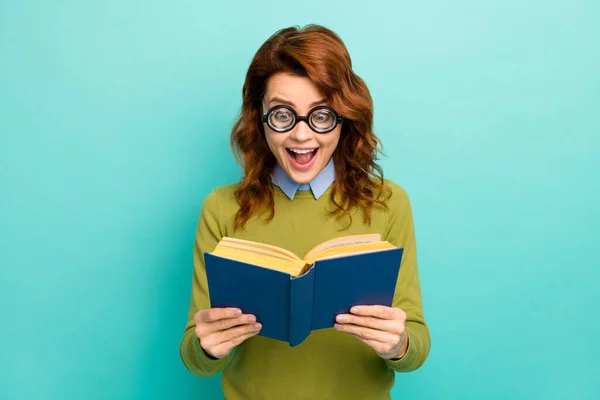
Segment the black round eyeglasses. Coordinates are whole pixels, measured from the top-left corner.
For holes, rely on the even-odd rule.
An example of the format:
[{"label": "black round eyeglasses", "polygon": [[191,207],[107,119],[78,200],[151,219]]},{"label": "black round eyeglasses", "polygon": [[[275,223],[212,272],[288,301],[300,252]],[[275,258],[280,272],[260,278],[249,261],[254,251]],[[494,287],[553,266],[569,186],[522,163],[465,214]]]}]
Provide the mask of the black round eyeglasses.
[{"label": "black round eyeglasses", "polygon": [[324,134],[330,132],[335,129],[337,125],[343,122],[343,117],[335,112],[332,108],[325,106],[318,106],[310,110],[307,116],[298,116],[296,112],[292,107],[285,105],[277,105],[268,110],[262,117],[262,121],[266,123],[274,131],[282,133],[292,130],[299,121],[305,121],[313,131],[320,134]]}]

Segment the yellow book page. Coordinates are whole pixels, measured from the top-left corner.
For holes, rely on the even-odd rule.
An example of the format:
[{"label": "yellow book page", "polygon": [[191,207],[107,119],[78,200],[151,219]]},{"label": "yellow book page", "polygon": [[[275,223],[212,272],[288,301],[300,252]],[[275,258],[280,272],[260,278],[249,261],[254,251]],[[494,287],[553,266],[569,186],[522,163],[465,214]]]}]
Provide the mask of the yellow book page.
[{"label": "yellow book page", "polygon": [[237,252],[248,252],[257,254],[261,254],[266,256],[283,260],[287,262],[299,262],[299,260],[291,260],[287,257],[278,253],[268,251],[264,251],[261,248],[242,245],[233,245],[229,242],[225,241],[218,244],[219,247],[225,247],[229,249],[232,249]]},{"label": "yellow book page", "polygon": [[380,234],[364,234],[362,235],[353,235],[335,238],[322,243],[316,246],[312,249],[305,255],[305,259],[314,259],[314,256],[318,253],[330,249],[345,246],[358,244],[363,243],[369,243],[380,242],[381,238]]},{"label": "yellow book page", "polygon": [[222,237],[221,242],[225,243],[229,243],[234,247],[243,246],[257,248],[270,252],[278,254],[287,258],[293,260],[301,261],[300,258],[290,251],[279,247],[262,243],[250,241],[228,237]]},{"label": "yellow book page", "polygon": [[350,255],[361,254],[395,248],[395,246],[386,241],[379,241],[381,242],[367,243],[363,243],[334,247],[314,254],[306,260],[307,263],[312,264],[318,260],[341,257]]},{"label": "yellow book page", "polygon": [[236,249],[224,246],[217,246],[211,254],[222,257],[250,264],[256,265],[278,271],[288,273],[295,276],[304,265],[305,264],[299,265],[288,260],[281,259],[255,252],[240,251]]}]

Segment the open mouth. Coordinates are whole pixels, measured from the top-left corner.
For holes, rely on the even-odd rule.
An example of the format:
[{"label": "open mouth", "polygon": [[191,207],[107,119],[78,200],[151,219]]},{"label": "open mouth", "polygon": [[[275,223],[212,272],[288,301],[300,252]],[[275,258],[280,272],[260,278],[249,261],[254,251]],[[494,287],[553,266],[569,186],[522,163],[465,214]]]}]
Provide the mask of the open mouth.
[{"label": "open mouth", "polygon": [[310,167],[318,151],[318,148],[310,149],[295,149],[285,148],[292,162],[296,168],[301,169],[306,169]]}]

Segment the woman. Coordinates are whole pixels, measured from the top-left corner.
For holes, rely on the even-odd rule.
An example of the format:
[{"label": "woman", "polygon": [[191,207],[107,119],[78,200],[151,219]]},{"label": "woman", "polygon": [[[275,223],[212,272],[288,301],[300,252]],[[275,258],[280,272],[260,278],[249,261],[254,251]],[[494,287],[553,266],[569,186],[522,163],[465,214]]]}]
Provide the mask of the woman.
[{"label": "woman", "polygon": [[[411,206],[406,192],[392,181],[383,179],[382,169],[376,164],[378,140],[372,131],[373,105],[367,86],[352,70],[350,57],[343,43],[334,32],[314,24],[303,29],[289,28],[277,32],[261,46],[250,65],[243,89],[242,113],[233,129],[231,141],[245,174],[241,182],[217,188],[204,201],[198,226],[194,252],[194,274],[189,318],[181,344],[181,358],[187,369],[198,376],[210,376],[221,371],[226,399],[387,399],[394,382],[394,371],[405,372],[414,370],[424,363],[430,348],[429,332],[423,316]],[[339,236],[379,232],[381,238],[405,249],[392,306],[358,306],[349,314],[339,315],[334,329],[316,330],[298,347],[257,335],[261,328],[260,321],[238,309],[210,309],[203,253],[212,250],[224,235],[276,245],[302,256],[317,243]],[[264,288],[256,287],[257,296]]]}]

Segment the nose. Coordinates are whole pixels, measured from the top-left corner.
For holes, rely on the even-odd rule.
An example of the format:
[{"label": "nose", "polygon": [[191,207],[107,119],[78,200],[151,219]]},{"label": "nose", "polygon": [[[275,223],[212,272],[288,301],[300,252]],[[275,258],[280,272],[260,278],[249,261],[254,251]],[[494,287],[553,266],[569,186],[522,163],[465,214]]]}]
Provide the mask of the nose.
[{"label": "nose", "polygon": [[295,140],[299,142],[303,142],[312,138],[313,132],[306,121],[299,121],[294,128],[290,133],[290,137]]}]

